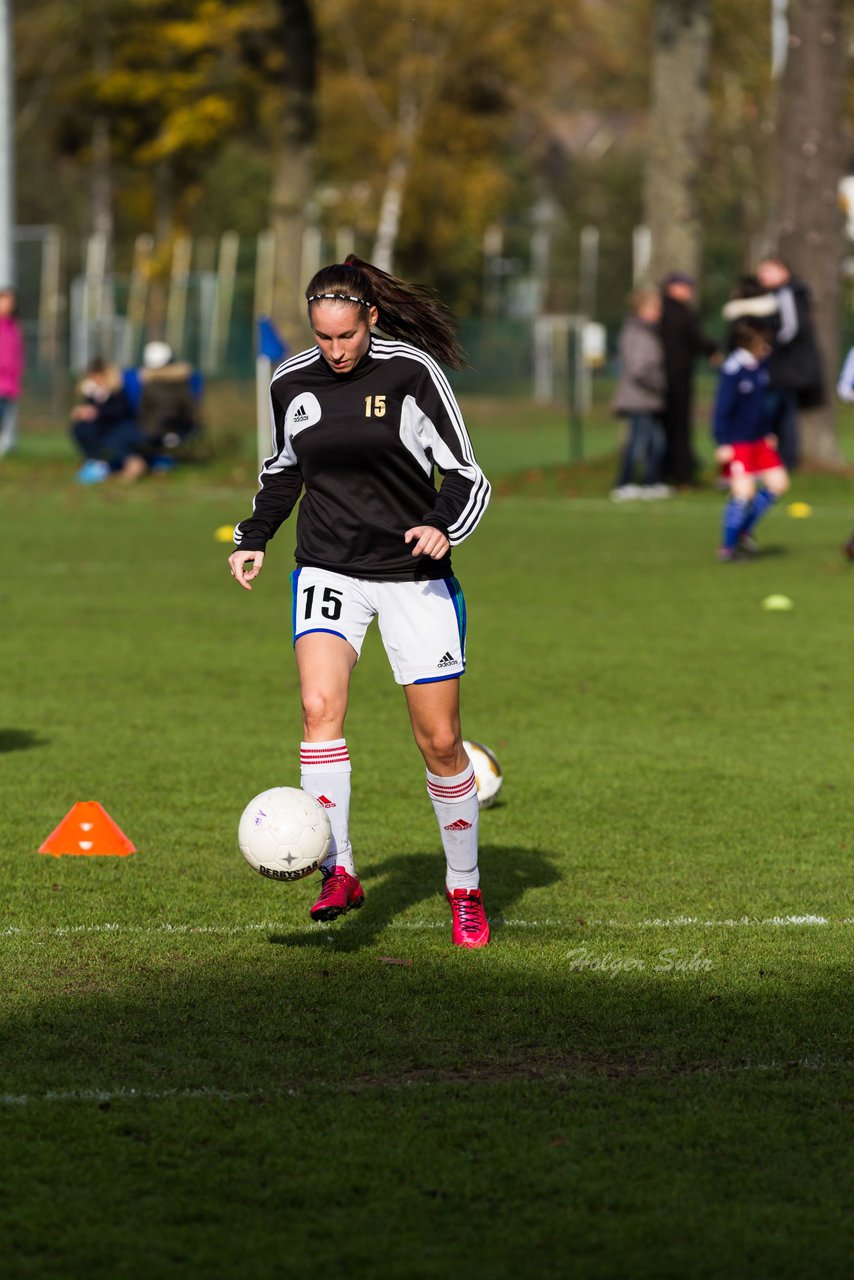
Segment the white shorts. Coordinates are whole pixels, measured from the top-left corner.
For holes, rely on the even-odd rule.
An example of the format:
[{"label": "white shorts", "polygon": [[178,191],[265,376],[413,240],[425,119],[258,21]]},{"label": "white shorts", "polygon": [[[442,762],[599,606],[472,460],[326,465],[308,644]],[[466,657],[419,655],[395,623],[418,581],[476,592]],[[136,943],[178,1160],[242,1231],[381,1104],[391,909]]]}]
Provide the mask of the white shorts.
[{"label": "white shorts", "polygon": [[342,637],[360,655],[364,636],[373,618],[377,615],[380,633],[396,682],[402,685],[436,682],[459,677],[465,671],[466,608],[462,590],[455,577],[426,581],[373,581],[360,579],[318,568],[300,567],[292,575],[294,641],[313,632],[325,632]]}]

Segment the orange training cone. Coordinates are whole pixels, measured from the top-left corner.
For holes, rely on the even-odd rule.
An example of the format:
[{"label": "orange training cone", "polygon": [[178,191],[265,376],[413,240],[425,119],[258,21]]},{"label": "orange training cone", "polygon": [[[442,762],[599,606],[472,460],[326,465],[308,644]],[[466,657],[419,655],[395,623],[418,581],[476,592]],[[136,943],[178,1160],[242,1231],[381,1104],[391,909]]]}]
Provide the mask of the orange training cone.
[{"label": "orange training cone", "polygon": [[124,856],[137,852],[133,844],[97,801],[77,802],[41,846],[39,852],[53,855]]}]

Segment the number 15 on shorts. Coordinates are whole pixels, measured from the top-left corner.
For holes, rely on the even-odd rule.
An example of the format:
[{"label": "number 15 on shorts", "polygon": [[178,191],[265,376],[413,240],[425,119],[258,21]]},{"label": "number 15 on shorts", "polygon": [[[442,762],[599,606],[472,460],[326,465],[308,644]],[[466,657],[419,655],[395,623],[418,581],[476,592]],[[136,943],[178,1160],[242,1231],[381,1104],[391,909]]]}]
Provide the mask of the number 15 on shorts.
[{"label": "number 15 on shorts", "polygon": [[352,601],[348,601],[348,582],[344,577],[321,570],[302,568],[292,573],[292,617],[294,638],[314,631],[327,632],[338,635],[352,643],[347,621],[352,609]]},{"label": "number 15 on shorts", "polygon": [[321,587],[315,583],[301,588],[302,599],[298,605],[298,614],[306,623],[310,623],[313,619],[322,618],[332,621],[338,620],[341,616],[342,608],[343,590],[330,587]]}]

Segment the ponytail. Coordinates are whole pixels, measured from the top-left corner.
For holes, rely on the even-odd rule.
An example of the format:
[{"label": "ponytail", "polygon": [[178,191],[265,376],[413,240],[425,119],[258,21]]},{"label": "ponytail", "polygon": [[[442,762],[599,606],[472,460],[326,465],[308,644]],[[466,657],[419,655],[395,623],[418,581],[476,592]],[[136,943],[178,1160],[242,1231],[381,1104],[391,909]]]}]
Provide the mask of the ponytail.
[{"label": "ponytail", "polygon": [[466,367],[466,360],[459,343],[453,318],[449,310],[433,291],[425,287],[398,279],[350,253],[343,263],[327,266],[315,274],[305,291],[310,311],[314,302],[327,299],[336,299],[367,308],[376,306],[378,314],[378,328],[389,337],[409,342],[450,368],[461,369]]}]

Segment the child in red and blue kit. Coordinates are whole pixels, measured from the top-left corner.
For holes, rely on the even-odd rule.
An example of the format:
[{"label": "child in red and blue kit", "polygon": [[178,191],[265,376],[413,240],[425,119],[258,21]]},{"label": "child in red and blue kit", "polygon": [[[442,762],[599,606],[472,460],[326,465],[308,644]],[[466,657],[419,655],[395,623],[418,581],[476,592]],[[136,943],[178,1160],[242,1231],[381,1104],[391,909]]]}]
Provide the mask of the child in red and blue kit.
[{"label": "child in red and blue kit", "polygon": [[717,553],[719,561],[728,562],[757,547],[751,533],[758,522],[789,487],[788,474],[778,453],[776,438],[770,433],[767,413],[768,395],[768,375],[765,364],[769,349],[766,331],[755,322],[746,319],[735,322],[732,333],[734,349],[721,368],[713,415],[713,433],[716,444],[715,456],[730,487],[730,494],[723,515],[721,545]]}]

